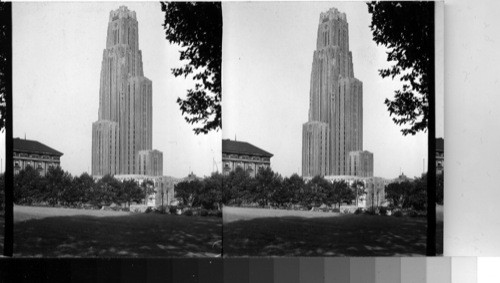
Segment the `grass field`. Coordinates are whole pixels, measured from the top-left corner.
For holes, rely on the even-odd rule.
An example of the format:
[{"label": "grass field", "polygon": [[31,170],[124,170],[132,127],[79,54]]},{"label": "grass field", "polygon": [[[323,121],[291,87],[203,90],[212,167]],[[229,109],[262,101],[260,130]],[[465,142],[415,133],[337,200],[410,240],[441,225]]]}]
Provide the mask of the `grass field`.
[{"label": "grass field", "polygon": [[[426,218],[417,218],[361,215],[290,211],[244,208],[225,207],[223,211],[224,224],[223,241],[224,256],[402,256],[425,255],[426,251]],[[443,232],[442,209],[438,209],[437,236],[436,242],[438,254],[443,254]]]},{"label": "grass field", "polygon": [[138,214],[123,212],[40,207],[14,206],[14,256],[23,257],[190,257],[218,256],[221,252],[221,240],[222,222],[220,218],[209,217],[164,215],[158,214]]}]

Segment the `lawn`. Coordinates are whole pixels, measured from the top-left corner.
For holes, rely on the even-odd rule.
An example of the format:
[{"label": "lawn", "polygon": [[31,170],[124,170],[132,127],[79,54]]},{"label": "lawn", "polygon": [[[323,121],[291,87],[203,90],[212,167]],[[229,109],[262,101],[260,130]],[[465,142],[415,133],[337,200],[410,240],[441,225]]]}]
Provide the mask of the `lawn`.
[{"label": "lawn", "polygon": [[19,257],[195,257],[218,256],[221,252],[221,239],[222,222],[220,218],[209,217],[165,215],[152,213],[148,214],[139,214],[123,212],[38,207],[14,206],[14,256]]},{"label": "lawn", "polygon": [[[426,251],[426,218],[418,218],[362,215],[323,213],[318,217],[316,212],[290,212],[275,210],[239,208],[224,208],[223,213],[224,223],[223,240],[223,248],[224,256],[388,256],[402,256],[425,255]],[[443,253],[443,226],[442,217],[438,217],[437,230],[437,249],[439,255]]]}]

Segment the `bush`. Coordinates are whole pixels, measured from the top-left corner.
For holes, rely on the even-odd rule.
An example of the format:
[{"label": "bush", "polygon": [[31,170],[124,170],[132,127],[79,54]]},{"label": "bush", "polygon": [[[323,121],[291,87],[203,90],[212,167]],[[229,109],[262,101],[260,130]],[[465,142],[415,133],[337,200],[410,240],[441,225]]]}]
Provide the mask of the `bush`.
[{"label": "bush", "polygon": [[373,207],[371,207],[364,212],[364,213],[368,215],[376,215],[376,209]]},{"label": "bush", "polygon": [[222,211],[220,210],[212,210],[208,212],[208,215],[212,217],[222,217]]},{"label": "bush", "polygon": [[183,215],[188,216],[193,216],[193,211],[190,209],[186,210],[183,212]]},{"label": "bush", "polygon": [[384,216],[387,215],[387,210],[389,210],[385,207],[379,207],[379,214]]},{"label": "bush", "polygon": [[340,209],[339,208],[335,208],[331,210],[333,211],[331,212],[340,213]]},{"label": "bush", "polygon": [[200,215],[204,217],[209,215],[209,214],[208,210],[204,209],[203,208],[200,212]]},{"label": "bush", "polygon": [[356,215],[362,214],[363,213],[363,209],[361,208],[357,208],[354,213]]},{"label": "bush", "polygon": [[426,215],[427,214],[423,211],[422,211],[411,210],[407,211],[406,215],[410,217],[425,217]]},{"label": "bush", "polygon": [[169,213],[175,215],[176,215],[177,211],[177,207],[175,206],[170,206],[168,209]]},{"label": "bush", "polygon": [[394,212],[393,215],[393,216],[398,217],[402,217],[403,215],[402,211],[398,210]]},{"label": "bush", "polygon": [[146,208],[145,213],[151,213],[153,211],[152,207],[147,207],[147,210]]},{"label": "bush", "polygon": [[166,212],[166,207],[164,206],[158,206],[160,207],[156,207],[154,211],[157,213],[161,214],[165,214]]}]

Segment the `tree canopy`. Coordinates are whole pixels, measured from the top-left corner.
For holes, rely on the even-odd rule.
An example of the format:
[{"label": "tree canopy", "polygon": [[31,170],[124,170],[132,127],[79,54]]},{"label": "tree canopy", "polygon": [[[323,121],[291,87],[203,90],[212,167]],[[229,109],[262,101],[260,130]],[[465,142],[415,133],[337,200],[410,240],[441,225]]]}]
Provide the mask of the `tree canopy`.
[{"label": "tree canopy", "polygon": [[394,99],[386,99],[385,103],[394,123],[401,126],[406,125],[401,131],[405,135],[427,130],[429,115],[429,97],[431,88],[429,82],[430,78],[433,74],[434,26],[434,4],[430,2],[415,2],[411,1],[403,2],[384,2],[373,1],[367,4],[369,13],[373,15],[370,27],[372,31],[374,41],[378,44],[384,45],[388,48],[387,61],[393,63],[392,67],[378,70],[382,78],[390,77],[394,80],[397,76],[403,84],[401,89],[395,90]]},{"label": "tree canopy", "polygon": [[10,11],[11,4],[3,2],[0,5],[0,129],[2,132],[5,128],[5,121],[7,108],[6,107],[6,74],[9,70],[8,54],[9,46],[11,43],[9,39],[10,25],[7,15]]},{"label": "tree canopy", "polygon": [[186,78],[190,74],[196,82],[194,89],[188,89],[186,99],[177,98],[177,102],[186,121],[190,124],[197,124],[193,130],[197,134],[222,129],[221,102],[221,73],[222,51],[222,10],[220,2],[161,2],[162,10],[165,14],[164,28],[168,42],[181,45],[180,60],[184,61],[186,65],[172,69],[172,73],[177,77],[182,75]]}]

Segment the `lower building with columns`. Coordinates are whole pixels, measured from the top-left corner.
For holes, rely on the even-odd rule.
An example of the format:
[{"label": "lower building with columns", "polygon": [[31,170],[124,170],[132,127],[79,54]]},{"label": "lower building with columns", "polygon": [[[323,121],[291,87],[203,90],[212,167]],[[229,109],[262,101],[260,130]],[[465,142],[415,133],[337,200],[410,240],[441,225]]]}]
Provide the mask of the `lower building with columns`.
[{"label": "lower building with columns", "polygon": [[271,166],[270,158],[274,155],[247,142],[226,139],[222,140],[222,154],[223,174],[227,174],[239,167],[248,172],[250,176],[254,177],[260,168],[267,168]]},{"label": "lower building with columns", "polygon": [[175,200],[175,195],[174,188],[176,184],[183,180],[167,176],[158,176],[138,175],[134,175],[128,174],[126,175],[114,175],[114,178],[122,182],[126,180],[132,180],[136,182],[141,186],[143,182],[150,181],[154,189],[153,193],[147,197],[146,205],[154,207],[164,205],[171,205]]},{"label": "lower building with columns", "polygon": [[38,171],[44,177],[51,167],[60,167],[60,157],[64,154],[44,144],[37,141],[17,138],[13,138],[13,152],[14,170],[14,174],[18,174],[22,170],[29,166]]}]

